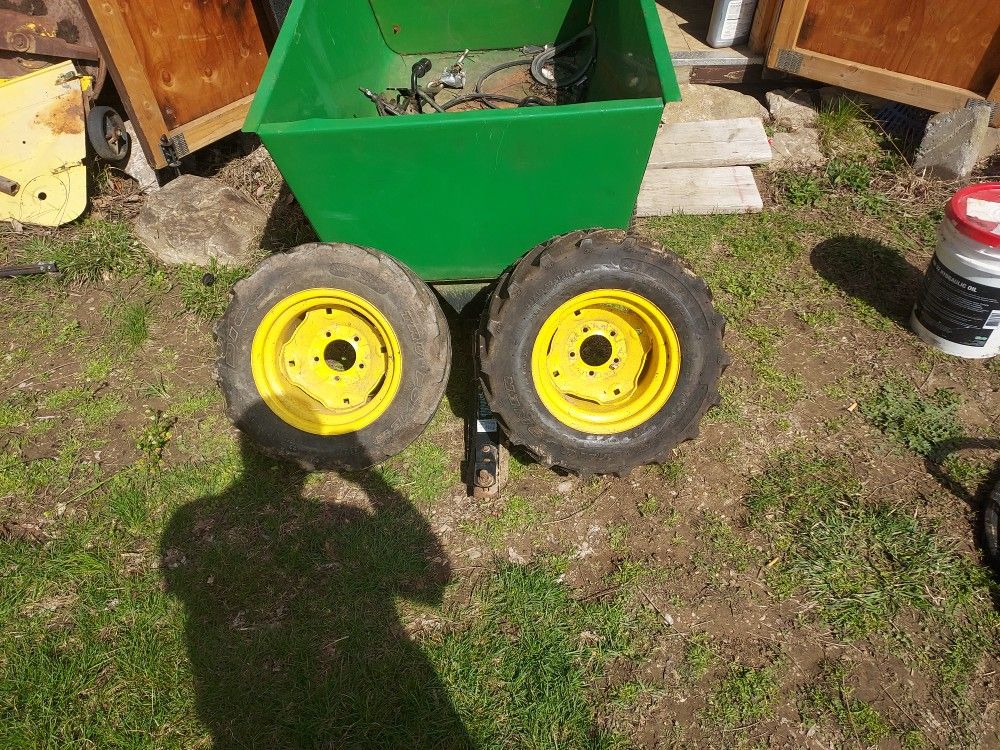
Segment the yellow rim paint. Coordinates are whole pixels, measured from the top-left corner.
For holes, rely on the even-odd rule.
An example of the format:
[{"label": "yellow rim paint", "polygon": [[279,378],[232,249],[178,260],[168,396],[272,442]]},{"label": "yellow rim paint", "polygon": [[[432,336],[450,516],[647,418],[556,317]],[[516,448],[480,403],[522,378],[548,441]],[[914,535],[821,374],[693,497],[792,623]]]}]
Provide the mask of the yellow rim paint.
[{"label": "yellow rim paint", "polygon": [[402,379],[402,356],[398,337],[388,320],[374,305],[357,295],[337,289],[309,289],[281,300],[266,315],[255,333],[251,355],[252,373],[259,394],[276,415],[290,425],[310,434],[332,436],[356,432],[370,425],[386,412],[398,393]]},{"label": "yellow rim paint", "polygon": [[652,302],[638,294],[622,290],[601,289],[582,294],[561,305],[544,323],[533,346],[531,362],[534,385],[543,404],[560,422],[577,431],[594,434],[618,434],[638,427],[658,413],[666,404],[676,388],[681,366],[681,347],[676,331],[667,316]]}]

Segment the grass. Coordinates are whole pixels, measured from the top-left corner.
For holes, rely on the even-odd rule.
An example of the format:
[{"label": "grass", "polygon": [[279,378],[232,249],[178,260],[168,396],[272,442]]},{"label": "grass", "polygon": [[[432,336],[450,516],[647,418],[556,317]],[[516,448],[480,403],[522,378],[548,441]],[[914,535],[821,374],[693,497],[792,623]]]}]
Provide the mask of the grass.
[{"label": "grass", "polygon": [[684,651],[682,674],[685,679],[691,683],[697,682],[706,674],[716,661],[717,657],[715,652],[711,646],[711,638],[706,634],[701,633],[690,636],[687,640]]},{"label": "grass", "polygon": [[60,269],[62,281],[72,284],[101,281],[108,277],[126,277],[140,275],[148,271],[151,265],[145,250],[133,239],[129,225],[123,222],[91,218],[86,220],[70,238],[64,239],[51,236],[40,236],[31,239],[20,248],[17,258],[27,262],[55,261]]},{"label": "grass", "polygon": [[184,266],[177,270],[175,276],[181,302],[185,310],[204,320],[211,321],[221,317],[228,304],[230,291],[237,282],[249,275],[249,270],[242,268],[231,268],[219,266],[214,258],[208,269],[190,266]]},{"label": "grass", "polygon": [[[980,661],[985,643],[996,642],[997,615],[992,608],[987,574],[911,515],[876,500],[864,500],[846,461],[799,453],[784,453],[775,458],[770,468],[752,481],[746,500],[752,526],[771,542],[777,563],[771,568],[769,582],[778,597],[796,596],[811,603],[811,613],[842,638],[854,640],[879,634],[892,638],[902,614],[940,631],[942,640],[927,652],[924,666],[933,664],[949,686],[959,686]],[[948,663],[955,664],[949,675]]]},{"label": "grass", "polygon": [[428,438],[423,438],[413,444],[388,464],[386,477],[391,486],[402,491],[415,500],[425,503],[430,503],[440,499],[445,492],[461,481],[446,451]]},{"label": "grass", "polygon": [[776,667],[754,668],[738,664],[730,667],[729,672],[709,698],[706,716],[710,721],[724,728],[731,729],[755,723],[770,715],[778,695],[778,684],[775,673]]},{"label": "grass", "polygon": [[832,720],[845,738],[854,738],[866,746],[873,746],[892,735],[892,728],[883,716],[870,704],[855,697],[854,692],[846,683],[850,672],[844,663],[826,664],[818,679],[804,690],[801,710],[808,721]]},{"label": "grass", "polygon": [[469,527],[472,533],[486,542],[493,547],[500,547],[510,535],[528,530],[534,526],[540,519],[540,514],[536,511],[532,502],[523,496],[513,495],[506,503],[503,509],[497,514]]},{"label": "grass", "polygon": [[922,394],[898,377],[890,377],[880,385],[872,397],[862,402],[861,409],[870,422],[898,444],[919,454],[929,458],[963,436],[963,430],[957,413],[962,401],[953,390],[939,389],[928,395]]}]

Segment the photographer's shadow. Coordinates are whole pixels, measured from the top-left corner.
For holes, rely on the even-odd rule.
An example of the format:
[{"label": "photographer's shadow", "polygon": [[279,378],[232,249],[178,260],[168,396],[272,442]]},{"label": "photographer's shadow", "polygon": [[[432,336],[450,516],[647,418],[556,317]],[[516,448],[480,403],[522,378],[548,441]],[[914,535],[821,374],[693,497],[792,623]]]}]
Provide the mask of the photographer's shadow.
[{"label": "photographer's shadow", "polygon": [[242,437],[243,471],[223,493],[193,501],[175,512],[162,539],[163,572],[168,591],[182,601],[186,609],[186,633],[199,716],[212,733],[216,750],[235,748],[472,748],[472,743],[431,663],[405,632],[397,612],[396,598],[438,606],[451,573],[439,541],[411,503],[372,471],[344,476],[367,493],[371,510],[339,502],[305,499],[301,493],[307,474],[292,466],[263,457]]}]

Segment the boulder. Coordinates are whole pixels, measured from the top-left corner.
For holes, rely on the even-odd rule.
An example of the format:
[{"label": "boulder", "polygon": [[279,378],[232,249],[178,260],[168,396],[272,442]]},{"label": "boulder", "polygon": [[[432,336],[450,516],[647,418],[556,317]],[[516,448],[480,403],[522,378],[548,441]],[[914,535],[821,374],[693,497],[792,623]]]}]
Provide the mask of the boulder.
[{"label": "boulder", "polygon": [[682,101],[667,104],[664,112],[663,123],[668,124],[717,120],[724,120],[750,117],[759,118],[766,122],[770,119],[767,109],[754,97],[718,86],[695,84],[681,84]]},{"label": "boulder", "polygon": [[811,94],[801,88],[792,90],[776,90],[766,94],[769,110],[775,126],[795,131],[803,128],[812,127],[816,123],[818,112]]},{"label": "boulder", "polygon": [[184,264],[207,266],[214,259],[223,266],[250,265],[259,254],[259,241],[268,216],[242,193],[211,179],[184,174],[148,197],[138,216],[135,228],[136,237],[162,262],[173,265]]},{"label": "boulder", "polygon": [[964,109],[940,113],[930,119],[913,164],[913,170],[926,176],[947,180],[960,179],[970,175],[979,159],[988,134],[991,109],[986,103],[974,103]]},{"label": "boulder", "polygon": [[772,170],[806,168],[823,164],[826,160],[820,145],[820,136],[817,130],[810,128],[803,128],[792,132],[783,132],[775,133],[771,139],[773,154],[773,158],[768,167]]}]

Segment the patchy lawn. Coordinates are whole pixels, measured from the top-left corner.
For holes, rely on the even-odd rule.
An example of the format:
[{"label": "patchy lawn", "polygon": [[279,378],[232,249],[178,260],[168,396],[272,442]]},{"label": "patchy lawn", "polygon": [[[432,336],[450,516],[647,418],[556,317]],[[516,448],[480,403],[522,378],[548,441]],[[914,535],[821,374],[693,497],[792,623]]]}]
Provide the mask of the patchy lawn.
[{"label": "patchy lawn", "polygon": [[[624,478],[567,479],[516,456],[502,501],[467,500],[458,475],[470,388],[468,360],[461,360],[439,414],[420,441],[384,466],[356,474],[307,474],[258,456],[227,424],[214,383],[211,326],[239,272],[216,270],[216,286],[203,285],[204,269],[164,269],[146,260],[115,201],[101,197],[87,220],[58,232],[17,235],[0,229],[4,260],[58,259],[65,277],[0,281],[0,595],[0,748],[394,747],[567,748],[863,748],[1000,747],[998,588],[976,549],[978,510],[1000,459],[1000,366],[937,355],[908,333],[907,319],[950,189],[914,179],[857,110],[833,108],[822,116],[829,165],[813,173],[765,175],[770,203],[763,215],[650,219],[641,231],[671,247],[708,279],[730,324],[726,342],[734,361],[700,438],[681,447],[666,464]],[[273,198],[278,189],[254,171],[222,172],[253,195]],[[302,239],[300,228],[264,243],[278,248]],[[466,353],[472,324],[462,324],[456,349]]]}]

